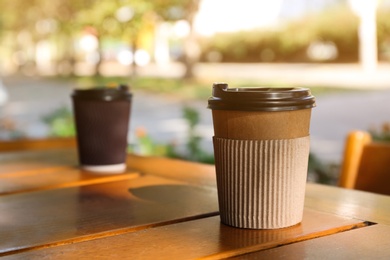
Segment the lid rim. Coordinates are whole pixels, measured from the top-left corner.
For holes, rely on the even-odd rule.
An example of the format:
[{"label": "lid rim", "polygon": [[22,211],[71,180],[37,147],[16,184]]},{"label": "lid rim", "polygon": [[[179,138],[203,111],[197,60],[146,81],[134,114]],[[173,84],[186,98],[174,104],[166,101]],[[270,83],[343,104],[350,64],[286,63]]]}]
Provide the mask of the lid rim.
[{"label": "lid rim", "polygon": [[133,94],[129,92],[128,89],[120,86],[119,88],[111,88],[105,87],[101,88],[85,89],[75,89],[72,94],[72,99],[83,100],[107,101],[126,100],[131,100]]},{"label": "lid rim", "polygon": [[254,111],[284,111],[305,109],[316,107],[315,98],[311,93],[310,89],[298,87],[288,88],[270,88],[266,87],[246,88],[228,88],[228,84],[224,83],[213,83],[213,95],[208,100],[208,108],[219,110],[231,110]]}]

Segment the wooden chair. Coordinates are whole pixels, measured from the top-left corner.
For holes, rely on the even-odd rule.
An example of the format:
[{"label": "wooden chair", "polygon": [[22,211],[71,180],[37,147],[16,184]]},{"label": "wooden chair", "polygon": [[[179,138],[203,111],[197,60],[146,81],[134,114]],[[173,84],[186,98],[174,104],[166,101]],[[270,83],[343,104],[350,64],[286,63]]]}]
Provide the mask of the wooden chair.
[{"label": "wooden chair", "polygon": [[74,137],[70,137],[68,138],[57,138],[35,139],[22,139],[7,141],[0,141],[0,152],[25,151],[23,150],[41,150],[48,149],[63,148],[67,148],[76,147],[76,141]]},{"label": "wooden chair", "polygon": [[373,142],[371,135],[367,132],[363,131],[354,131],[349,133],[346,140],[344,154],[339,182],[339,186],[346,188],[367,191],[381,194],[390,195],[390,143]]}]

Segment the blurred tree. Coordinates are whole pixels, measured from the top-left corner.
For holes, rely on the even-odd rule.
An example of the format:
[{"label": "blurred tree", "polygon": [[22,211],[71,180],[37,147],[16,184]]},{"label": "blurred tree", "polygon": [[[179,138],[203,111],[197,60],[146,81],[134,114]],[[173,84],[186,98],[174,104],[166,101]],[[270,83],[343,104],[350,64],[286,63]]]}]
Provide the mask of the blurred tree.
[{"label": "blurred tree", "polygon": [[[58,65],[67,64],[70,66],[70,73],[74,74],[75,57],[74,40],[79,32],[82,28],[82,25],[78,23],[76,19],[79,12],[88,9],[91,4],[94,0],[86,0],[82,1],[76,0],[58,0],[54,1],[45,1],[44,0],[47,12],[46,17],[50,20],[56,21],[56,26],[58,38],[58,43],[62,48],[63,52],[60,58]],[[61,70],[62,68],[58,68]]]},{"label": "blurred tree", "polygon": [[[199,5],[199,0],[158,0],[154,1],[132,0],[59,0],[54,1],[44,0],[32,0],[28,1],[18,0],[11,1],[0,1],[0,9],[2,13],[0,20],[1,29],[11,33],[13,38],[12,42],[24,45],[26,37],[30,39],[32,47],[29,52],[31,61],[35,61],[35,49],[39,41],[48,40],[56,43],[56,55],[55,60],[60,68],[65,62],[72,68],[75,62],[75,44],[74,39],[84,30],[95,35],[98,41],[98,49],[99,57],[96,64],[96,73],[98,73],[102,60],[102,40],[109,38],[128,42],[134,54],[138,48],[142,33],[147,30],[151,31],[157,20],[170,21],[187,20],[191,29],[184,48],[185,52],[184,59],[187,68],[186,77],[190,78],[193,76],[192,69],[198,58],[197,52],[198,46],[193,27],[193,21]],[[12,53],[16,53],[21,49],[26,52],[25,47],[14,44]],[[135,72],[135,62],[133,61],[133,71]]]},{"label": "blurred tree", "polygon": [[[186,71],[185,78],[193,78],[193,67],[198,59],[196,36],[193,27],[194,18],[199,6],[199,0],[159,0],[153,1],[131,0],[101,0],[99,1],[95,0],[89,9],[79,13],[78,19],[83,25],[93,27],[100,42],[99,46],[102,46],[101,41],[106,37],[111,37],[118,38],[130,43],[133,54],[137,51],[139,44],[141,33],[155,24],[158,19],[168,21],[187,20],[191,28],[190,33],[185,42],[185,55],[184,60],[186,67]],[[136,64],[133,60],[133,73],[136,73]],[[98,73],[100,64],[98,62],[96,70]],[[100,56],[103,55],[100,48]]]},{"label": "blurred tree", "polygon": [[41,13],[36,22],[35,30],[44,38],[51,37],[55,38],[57,49],[57,55],[54,60],[57,64],[57,71],[60,72],[66,68],[63,67],[68,67],[68,73],[72,74],[74,73],[75,57],[75,46],[74,41],[77,35],[82,28],[82,26],[76,19],[78,14],[84,10],[87,10],[94,0],[85,0],[81,1],[77,0],[58,0],[54,1],[40,0],[37,6]]},{"label": "blurred tree", "polygon": [[[22,49],[22,45],[28,40],[32,44],[35,49],[37,43],[41,40],[52,38],[56,38],[57,42],[61,42],[64,50],[63,60],[69,61],[71,68],[74,62],[73,41],[74,35],[80,28],[74,19],[79,11],[88,7],[92,0],[86,0],[82,1],[74,0],[59,0],[55,1],[39,0],[24,1],[22,0],[15,0],[11,1],[0,1],[0,9],[2,12],[1,18],[2,29],[10,34],[16,44],[12,48],[12,52],[15,53]],[[30,53],[31,63],[34,63],[35,57],[33,51],[23,50]]]},{"label": "blurred tree", "polygon": [[157,13],[161,16],[163,20],[171,21],[184,20],[188,22],[190,29],[190,34],[186,37],[184,45],[184,62],[186,69],[184,77],[190,79],[194,77],[193,68],[196,63],[199,59],[199,50],[200,50],[196,35],[194,28],[194,20],[195,16],[198,11],[200,0],[157,0],[154,1]]},{"label": "blurred tree", "polygon": [[[27,38],[33,37],[33,35],[28,32],[34,30],[34,25],[30,22],[30,19],[36,19],[37,15],[33,10],[34,10],[39,0],[33,0],[26,3],[20,0],[13,1],[0,1],[0,6],[1,14],[0,18],[2,27],[1,28],[2,33],[0,35],[3,38],[11,39],[7,41],[13,43],[7,45],[11,53],[17,53],[22,49],[22,45]],[[15,65],[21,65],[20,63]]]},{"label": "blurred tree", "polygon": [[381,8],[378,10],[377,19],[377,31],[378,43],[379,59],[381,60],[390,61],[390,18],[389,20],[390,12],[390,6],[387,6],[387,8]]},{"label": "blurred tree", "polygon": [[312,60],[308,54],[308,49],[312,43],[333,43],[337,48],[337,57],[331,60],[326,60],[323,62],[356,62],[358,59],[358,20],[349,9],[348,6],[341,5],[339,6],[331,7],[320,12],[307,15],[284,24],[274,30],[258,29],[228,33],[220,33],[210,38],[203,40],[202,55],[203,60],[207,60],[207,54],[213,52],[220,53],[222,62],[320,62],[317,60]]},{"label": "blurred tree", "polygon": [[[104,38],[114,38],[123,40],[129,43],[134,54],[138,48],[138,43],[141,31],[147,26],[148,22],[153,22],[154,17],[153,12],[153,3],[148,1],[134,0],[95,0],[89,9],[79,12],[77,20],[84,26],[88,26],[94,31],[99,43],[99,61],[96,65],[96,71],[98,74],[102,59],[102,42]],[[135,75],[136,69],[136,64],[133,59],[133,72]]]}]

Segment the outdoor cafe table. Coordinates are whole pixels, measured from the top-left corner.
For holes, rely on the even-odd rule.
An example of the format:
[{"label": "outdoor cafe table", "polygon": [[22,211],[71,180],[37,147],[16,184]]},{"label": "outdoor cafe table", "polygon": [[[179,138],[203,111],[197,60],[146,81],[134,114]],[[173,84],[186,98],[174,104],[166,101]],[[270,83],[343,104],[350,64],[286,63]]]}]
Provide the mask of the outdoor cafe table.
[{"label": "outdoor cafe table", "polygon": [[11,152],[0,154],[0,255],[5,259],[195,259],[217,259],[233,257],[237,259],[276,259],[280,258],[297,259],[390,259],[390,197],[311,183],[307,184],[303,222],[292,227],[273,230],[254,230],[234,228],[220,223],[218,208],[214,166],[154,157],[127,156],[128,170],[122,175],[101,175],[84,172],[77,167],[77,154],[74,148],[43,151]]}]

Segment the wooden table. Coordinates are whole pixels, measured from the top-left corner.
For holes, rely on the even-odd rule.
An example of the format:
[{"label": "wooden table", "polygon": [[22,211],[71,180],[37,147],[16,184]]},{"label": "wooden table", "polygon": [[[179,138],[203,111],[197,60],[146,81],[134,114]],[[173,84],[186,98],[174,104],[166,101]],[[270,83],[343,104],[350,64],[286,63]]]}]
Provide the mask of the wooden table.
[{"label": "wooden table", "polygon": [[5,153],[0,154],[0,255],[5,259],[177,259],[218,259],[232,257],[239,259],[304,259],[390,259],[390,196],[385,196],[315,184],[307,184],[303,223],[292,227],[275,230],[250,230],[234,228],[221,224],[219,220],[214,166],[160,158],[128,156],[128,172],[117,175],[98,175],[84,172],[77,168],[77,153],[71,149]]}]

